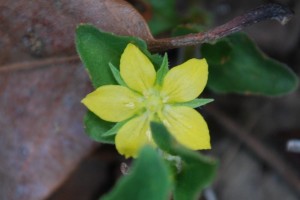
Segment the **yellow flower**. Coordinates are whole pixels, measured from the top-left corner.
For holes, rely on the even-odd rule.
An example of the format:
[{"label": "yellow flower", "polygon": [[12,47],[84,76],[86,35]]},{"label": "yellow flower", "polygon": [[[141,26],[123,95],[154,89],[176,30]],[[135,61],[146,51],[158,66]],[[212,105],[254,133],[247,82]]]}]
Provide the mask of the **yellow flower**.
[{"label": "yellow flower", "polygon": [[141,147],[147,144],[155,145],[151,135],[150,126],[150,121],[159,121],[163,123],[177,140],[180,143],[188,148],[195,150],[204,149],[210,149],[210,142],[209,131],[206,123],[202,116],[194,109],[184,104],[190,102],[200,95],[206,85],[208,76],[208,67],[205,59],[191,59],[184,63],[169,70],[165,75],[160,84],[153,64],[150,61],[137,47],[132,44],[128,44],[121,57],[120,64],[120,75],[125,85],[107,85],[99,87],[93,92],[87,95],[82,101],[85,106],[96,115],[104,120],[112,122],[121,122],[126,120],[126,123],[119,129],[115,138],[116,147],[119,153],[128,157],[136,157]]}]

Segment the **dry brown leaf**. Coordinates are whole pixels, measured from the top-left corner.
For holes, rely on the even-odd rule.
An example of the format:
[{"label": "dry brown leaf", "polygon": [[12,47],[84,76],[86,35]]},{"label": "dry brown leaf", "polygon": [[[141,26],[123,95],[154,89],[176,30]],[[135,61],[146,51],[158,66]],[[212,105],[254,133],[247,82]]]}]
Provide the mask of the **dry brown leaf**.
[{"label": "dry brown leaf", "polygon": [[85,95],[90,86],[87,76],[83,69],[76,64],[66,64],[41,70],[29,71],[25,73],[19,73],[0,75],[0,90],[1,94],[0,105],[0,125],[1,129],[0,142],[0,180],[1,184],[0,189],[0,199],[21,200],[34,200],[43,199],[51,193],[76,167],[79,162],[91,151],[94,146],[92,142],[84,133],[82,121],[85,111],[83,107],[80,103],[81,98]]},{"label": "dry brown leaf", "polygon": [[74,40],[75,28],[80,23],[90,23],[105,31],[121,35],[130,35],[139,37],[146,40],[153,39],[148,27],[142,16],[128,3],[122,0],[85,0],[55,1],[44,1],[40,0],[32,1],[18,1],[2,0],[0,7],[0,17],[1,21],[0,30],[0,37],[4,39],[2,45],[6,48],[13,50],[11,55],[2,56],[8,60],[19,61],[24,59],[25,55],[16,58],[15,53],[27,54],[29,53],[34,56],[66,55],[75,53]]},{"label": "dry brown leaf", "polygon": [[[83,96],[89,92],[89,80],[83,68],[73,63],[67,63],[42,69],[16,73],[10,73],[0,74],[0,124],[1,128],[0,143],[0,160],[1,164],[0,171],[0,199],[21,200],[36,200],[45,198],[62,183],[77,165],[91,150],[94,146],[92,142],[84,133],[82,120],[86,110],[81,106],[80,101]],[[3,0],[0,6],[0,43],[1,47],[0,54],[0,65],[11,63],[34,60],[42,60],[49,57],[71,55],[75,54],[74,41],[75,28],[80,23],[91,23],[105,30],[123,35],[134,35],[147,39],[151,35],[145,22],[135,9],[126,2],[119,0],[83,0],[61,1],[13,1]]]}]

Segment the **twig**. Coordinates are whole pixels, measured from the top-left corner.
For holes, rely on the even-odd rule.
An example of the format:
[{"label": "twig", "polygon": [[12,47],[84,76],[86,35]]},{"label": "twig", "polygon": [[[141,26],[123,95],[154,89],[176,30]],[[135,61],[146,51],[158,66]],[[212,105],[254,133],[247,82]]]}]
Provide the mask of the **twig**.
[{"label": "twig", "polygon": [[266,20],[271,19],[279,21],[283,25],[287,23],[290,20],[294,13],[287,7],[280,4],[271,3],[269,4],[263,5],[252,10],[243,15],[239,16],[224,24],[206,32],[204,32],[176,37],[171,38],[157,39],[152,41],[148,41],[149,49],[154,52],[167,50],[180,47],[191,46],[211,41],[214,41],[223,37],[239,31],[246,27],[257,23]]},{"label": "twig", "polygon": [[[194,34],[190,34],[178,37],[159,39],[152,39],[147,41],[148,47],[151,52],[165,51],[170,49],[188,46],[192,46],[206,42],[213,41],[219,39],[223,37],[241,30],[246,27],[264,20],[270,19],[274,19],[278,21],[282,24],[286,24],[293,15],[293,12],[288,8],[282,5],[278,4],[267,4],[252,10],[245,14],[237,17],[230,21],[224,24],[206,32]],[[16,63],[5,65],[0,68],[0,73],[22,70],[26,70],[36,68],[40,66],[42,67],[47,65],[58,64],[73,61],[79,61],[79,59],[76,55],[74,56],[58,58],[50,58],[38,61],[29,61],[20,63]]]},{"label": "twig", "polygon": [[293,140],[289,140],[287,144],[287,151],[295,153],[300,153],[300,139],[291,139]]},{"label": "twig", "polygon": [[59,57],[49,58],[41,60],[27,61],[18,63],[14,63],[1,66],[0,69],[0,73],[9,73],[7,72],[26,70],[43,67],[50,65],[59,64],[68,62],[72,62],[79,61],[79,57],[76,55],[72,55],[74,56],[63,57]]},{"label": "twig", "polygon": [[217,200],[217,198],[214,190],[210,187],[208,188],[206,188],[203,193],[203,197],[204,196],[206,200]]},{"label": "twig", "polygon": [[230,131],[228,132],[237,138],[247,146],[261,159],[271,167],[278,172],[278,174],[282,176],[291,187],[300,195],[300,180],[298,176],[297,171],[290,166],[285,163],[277,154],[270,149],[266,147],[263,143],[256,139],[241,127],[232,120],[228,118],[225,114],[218,110],[211,107],[207,107],[209,112],[208,113],[216,119],[215,120]]}]

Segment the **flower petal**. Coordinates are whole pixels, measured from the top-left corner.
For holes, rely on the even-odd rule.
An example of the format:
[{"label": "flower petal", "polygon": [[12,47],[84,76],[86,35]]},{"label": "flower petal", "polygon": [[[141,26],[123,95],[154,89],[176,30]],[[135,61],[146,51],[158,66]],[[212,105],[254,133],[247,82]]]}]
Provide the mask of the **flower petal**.
[{"label": "flower petal", "polygon": [[140,96],[129,89],[125,87],[117,85],[106,85],[100,87],[93,92],[87,95],[81,102],[91,111],[104,120],[112,122],[117,122],[122,121],[131,117],[138,112],[140,108],[138,99],[139,100]]},{"label": "flower petal", "polygon": [[116,146],[117,149],[120,154],[125,155],[126,158],[131,157],[135,157],[137,156],[139,151],[143,146],[147,144],[151,144],[154,145],[151,134],[149,124],[149,120],[146,114],[136,117],[129,121],[123,126],[121,128],[118,132],[115,138],[115,142]]},{"label": "flower petal", "polygon": [[128,86],[130,88],[141,93],[154,85],[156,78],[156,72],[153,65],[149,59],[135,46],[132,44],[128,44],[124,51],[124,52],[121,57],[120,64],[120,72],[121,76],[125,82]]},{"label": "flower petal", "polygon": [[209,131],[206,123],[202,116],[195,110],[191,108],[183,106],[167,106],[163,111],[162,116],[160,116],[161,120],[178,142],[189,148],[194,150],[207,149],[211,149]]},{"label": "flower petal", "polygon": [[164,80],[161,94],[167,98],[167,101],[171,103],[176,102],[183,102],[192,100],[199,96],[203,90],[207,82],[208,76],[208,67],[207,63],[205,59],[190,59],[184,63],[171,69],[167,74]]}]

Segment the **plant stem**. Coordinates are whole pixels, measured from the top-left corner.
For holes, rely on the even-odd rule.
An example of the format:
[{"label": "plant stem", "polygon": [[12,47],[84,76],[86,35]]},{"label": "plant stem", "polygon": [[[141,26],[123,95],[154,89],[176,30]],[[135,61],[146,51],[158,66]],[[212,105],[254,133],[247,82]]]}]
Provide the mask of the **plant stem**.
[{"label": "plant stem", "polygon": [[280,158],[277,154],[267,147],[260,141],[258,140],[241,127],[219,110],[210,106],[208,108],[208,114],[215,118],[218,123],[219,123],[228,130],[228,132],[234,136],[243,143],[249,148],[261,159],[267,164],[281,175],[286,181],[295,191],[299,196],[300,192],[300,180],[297,171]]},{"label": "plant stem", "polygon": [[207,42],[214,41],[221,38],[239,31],[246,27],[257,23],[266,20],[271,19],[279,21],[283,25],[287,23],[291,18],[294,14],[292,10],[287,7],[280,4],[270,3],[258,7],[242,15],[237,17],[222,25],[208,31],[194,34],[190,34],[171,38],[155,39],[148,42],[149,49],[153,52],[164,51],[171,49],[176,48],[195,45]]},{"label": "plant stem", "polygon": [[[170,38],[158,39],[152,39],[147,41],[148,47],[151,52],[160,52],[176,48],[195,45],[216,40],[241,30],[246,27],[262,21],[270,19],[274,19],[278,21],[282,24],[286,23],[290,20],[293,15],[293,11],[291,11],[288,7],[278,4],[271,3],[256,8],[242,15],[235,18],[228,22],[209,31],[195,34],[190,34],[182,36]],[[43,60],[22,62],[4,65],[0,67],[0,73],[5,73],[9,72],[14,71],[26,70],[49,65],[57,64],[74,61],[79,61],[78,56],[74,55],[73,56],[57,58],[48,58]]]}]

